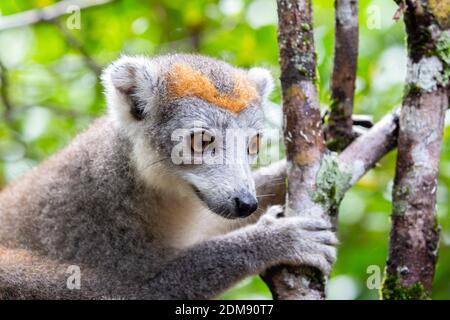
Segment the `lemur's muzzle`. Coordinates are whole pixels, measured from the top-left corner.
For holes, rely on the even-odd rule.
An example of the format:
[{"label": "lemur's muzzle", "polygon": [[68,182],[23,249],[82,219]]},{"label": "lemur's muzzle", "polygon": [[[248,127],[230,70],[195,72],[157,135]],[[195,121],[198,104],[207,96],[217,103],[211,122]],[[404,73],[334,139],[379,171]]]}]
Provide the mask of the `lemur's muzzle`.
[{"label": "lemur's muzzle", "polygon": [[234,198],[235,204],[235,211],[237,216],[241,218],[246,217],[253,213],[253,212],[257,210],[258,204],[257,200],[255,196],[247,192],[243,192],[238,196]]}]

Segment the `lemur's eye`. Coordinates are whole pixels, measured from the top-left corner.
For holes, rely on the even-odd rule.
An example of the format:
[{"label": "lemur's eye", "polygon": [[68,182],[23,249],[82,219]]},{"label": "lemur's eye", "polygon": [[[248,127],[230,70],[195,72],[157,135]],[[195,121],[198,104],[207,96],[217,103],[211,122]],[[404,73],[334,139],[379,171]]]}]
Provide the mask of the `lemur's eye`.
[{"label": "lemur's eye", "polygon": [[191,133],[191,151],[198,154],[202,154],[211,143],[214,142],[214,137],[206,132],[205,131],[201,131],[199,132],[195,132]]},{"label": "lemur's eye", "polygon": [[261,143],[261,135],[259,134],[257,134],[250,139],[248,146],[248,153],[250,156],[254,156],[258,154],[259,152],[260,147]]}]

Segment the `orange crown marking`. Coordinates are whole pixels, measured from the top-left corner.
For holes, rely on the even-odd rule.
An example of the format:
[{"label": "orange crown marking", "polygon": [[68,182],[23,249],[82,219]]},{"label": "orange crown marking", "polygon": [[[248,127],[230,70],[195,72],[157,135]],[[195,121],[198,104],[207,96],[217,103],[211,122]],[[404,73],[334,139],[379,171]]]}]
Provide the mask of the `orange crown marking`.
[{"label": "orange crown marking", "polygon": [[258,100],[258,96],[255,88],[243,74],[235,73],[235,81],[233,91],[229,94],[219,92],[211,81],[204,75],[200,72],[185,64],[178,63],[173,65],[168,75],[168,87],[169,93],[173,98],[178,98],[190,96],[194,96],[232,112],[238,113],[247,107],[249,104]]}]

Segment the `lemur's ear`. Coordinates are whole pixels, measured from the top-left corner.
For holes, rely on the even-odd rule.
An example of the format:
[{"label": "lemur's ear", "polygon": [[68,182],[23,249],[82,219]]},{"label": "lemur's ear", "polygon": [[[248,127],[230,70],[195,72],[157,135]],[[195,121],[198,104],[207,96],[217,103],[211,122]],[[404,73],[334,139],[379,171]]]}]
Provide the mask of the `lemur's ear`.
[{"label": "lemur's ear", "polygon": [[248,76],[256,85],[257,90],[261,97],[264,102],[271,93],[274,87],[274,81],[272,76],[269,70],[263,68],[255,67],[248,70]]},{"label": "lemur's ear", "polygon": [[150,60],[143,57],[130,57],[124,56],[110,65],[102,74],[102,81],[106,91],[106,96],[108,103],[108,109],[116,119],[120,121],[128,120],[142,120],[149,111],[153,103],[155,96],[155,89],[158,75]]}]

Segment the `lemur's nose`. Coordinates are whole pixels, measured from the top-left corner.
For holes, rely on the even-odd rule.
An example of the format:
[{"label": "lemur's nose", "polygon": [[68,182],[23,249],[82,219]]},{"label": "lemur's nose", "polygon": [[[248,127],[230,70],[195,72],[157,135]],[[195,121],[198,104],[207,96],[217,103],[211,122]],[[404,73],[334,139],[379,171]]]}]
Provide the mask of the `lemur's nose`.
[{"label": "lemur's nose", "polygon": [[252,195],[248,193],[243,193],[237,197],[234,198],[236,206],[236,211],[238,216],[241,217],[246,217],[248,216],[256,210],[258,206],[257,199]]}]

